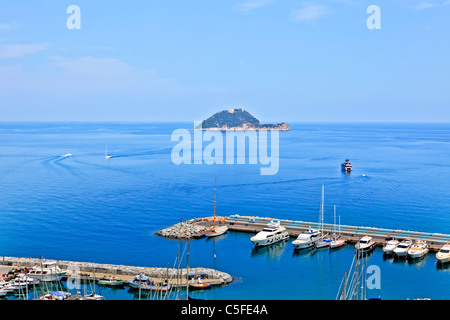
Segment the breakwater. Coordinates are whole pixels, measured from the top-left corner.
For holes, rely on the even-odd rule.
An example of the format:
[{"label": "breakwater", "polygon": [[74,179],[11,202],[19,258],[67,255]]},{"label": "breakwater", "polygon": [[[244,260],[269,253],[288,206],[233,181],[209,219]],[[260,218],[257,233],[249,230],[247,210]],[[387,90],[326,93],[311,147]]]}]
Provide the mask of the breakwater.
[{"label": "breakwater", "polygon": [[[44,259],[46,263],[53,262],[62,270],[68,270],[64,278],[66,280],[72,277],[78,277],[85,280],[94,281],[105,279],[106,280],[113,276],[120,280],[127,282],[134,279],[135,276],[142,274],[151,277],[154,281],[159,282],[169,281],[172,286],[186,286],[188,275],[197,274],[204,274],[208,282],[212,285],[224,285],[233,281],[233,277],[226,273],[214,269],[198,267],[194,268],[184,268],[144,267],[83,262],[55,260]],[[4,274],[31,268],[38,269],[42,261],[38,258],[29,258],[3,257],[0,261]]]}]

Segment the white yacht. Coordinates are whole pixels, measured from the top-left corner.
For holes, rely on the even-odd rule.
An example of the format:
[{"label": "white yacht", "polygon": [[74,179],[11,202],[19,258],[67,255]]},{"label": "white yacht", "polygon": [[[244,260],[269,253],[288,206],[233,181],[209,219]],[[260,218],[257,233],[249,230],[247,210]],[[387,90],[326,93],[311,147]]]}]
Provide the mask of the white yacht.
[{"label": "white yacht", "polygon": [[394,252],[397,256],[402,257],[406,257],[408,253],[408,251],[412,245],[412,243],[411,239],[404,239],[404,240],[400,242],[394,250]]},{"label": "white yacht", "polygon": [[43,282],[55,281],[59,281],[64,277],[67,272],[67,270],[63,270],[59,268],[56,264],[57,263],[53,261],[51,262],[42,262],[41,265],[36,266],[32,268],[32,269],[28,274],[30,278],[36,279]]},{"label": "white yacht", "polygon": [[446,263],[450,261],[450,244],[446,244],[436,253],[436,257],[439,263]]},{"label": "white yacht", "polygon": [[319,241],[322,237],[320,232],[317,230],[313,229],[309,229],[301,233],[292,243],[294,245],[295,249],[301,249],[308,248],[314,246],[315,242]]},{"label": "white yacht", "polygon": [[400,242],[396,239],[392,237],[389,237],[385,239],[386,243],[382,248],[385,254],[393,254],[395,250]]},{"label": "white yacht", "polygon": [[356,243],[355,247],[357,251],[366,252],[371,250],[374,248],[375,248],[376,243],[372,240],[372,237],[368,236],[364,236]]},{"label": "white yacht", "polygon": [[264,229],[250,239],[255,246],[264,246],[273,244],[289,238],[289,235],[285,227],[281,226],[279,221],[275,224],[272,220]]},{"label": "white yacht", "polygon": [[425,241],[419,240],[417,240],[410,248],[408,251],[408,255],[409,257],[414,259],[416,258],[420,258],[427,254],[429,250],[428,247],[428,246]]}]

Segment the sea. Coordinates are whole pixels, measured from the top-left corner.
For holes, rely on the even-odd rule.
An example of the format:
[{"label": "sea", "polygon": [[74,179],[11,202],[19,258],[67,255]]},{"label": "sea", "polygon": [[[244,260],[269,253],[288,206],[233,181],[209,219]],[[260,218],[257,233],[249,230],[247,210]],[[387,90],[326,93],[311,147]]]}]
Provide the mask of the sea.
[{"label": "sea", "polygon": [[[450,234],[450,123],[290,123],[291,131],[279,132],[278,156],[279,161],[277,174],[263,175],[260,169],[268,166],[259,161],[251,163],[174,163],[172,153],[179,141],[171,138],[175,130],[193,127],[193,123],[24,122],[2,122],[0,126],[0,255],[150,267],[186,267],[186,241],[163,238],[154,233],[179,222],[213,215],[215,182],[217,176],[216,215],[227,216],[232,214],[318,222],[322,185],[324,185],[324,219],[326,223],[334,223],[333,206],[342,224]],[[232,275],[235,280],[227,285],[193,293],[196,298],[210,300],[336,300],[345,273],[350,271],[355,250],[351,243],[338,250],[320,249],[295,251],[291,240],[263,248],[254,248],[250,240],[251,234],[230,231],[220,238],[191,240],[189,247],[189,266],[214,268]],[[430,252],[424,259],[416,261],[394,259],[384,256],[380,247],[367,257],[366,264],[378,270],[376,285],[367,289],[366,297],[370,299],[397,300],[429,298],[435,300],[450,299],[450,267],[437,264],[435,254]],[[84,290],[91,288],[109,300],[143,299],[129,288],[113,289],[87,284]],[[346,158],[354,165],[351,174],[342,173],[340,166]],[[113,158],[105,159],[106,148]],[[9,296],[3,299],[15,300],[21,297]],[[30,299],[40,293],[30,292]],[[203,142],[202,149],[210,143]]]}]

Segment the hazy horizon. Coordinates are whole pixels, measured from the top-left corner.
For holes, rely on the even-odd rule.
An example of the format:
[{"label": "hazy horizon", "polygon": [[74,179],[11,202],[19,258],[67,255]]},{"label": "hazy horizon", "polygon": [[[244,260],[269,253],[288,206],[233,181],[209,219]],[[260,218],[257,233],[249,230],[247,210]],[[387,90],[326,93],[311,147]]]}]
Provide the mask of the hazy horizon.
[{"label": "hazy horizon", "polygon": [[[448,40],[450,0],[380,0],[375,3],[363,3],[352,0],[325,0],[320,2],[287,0],[219,0],[212,2],[171,0],[162,2],[152,1],[136,1],[128,4],[80,0],[75,3],[80,9],[80,29],[69,29],[72,11],[67,12],[73,2],[51,0],[31,2],[4,0],[0,5],[0,121],[163,122],[203,120],[223,109],[244,108],[262,122],[450,122],[450,44]],[[380,6],[381,29],[369,29],[366,24],[371,14],[366,11],[371,4]]]}]

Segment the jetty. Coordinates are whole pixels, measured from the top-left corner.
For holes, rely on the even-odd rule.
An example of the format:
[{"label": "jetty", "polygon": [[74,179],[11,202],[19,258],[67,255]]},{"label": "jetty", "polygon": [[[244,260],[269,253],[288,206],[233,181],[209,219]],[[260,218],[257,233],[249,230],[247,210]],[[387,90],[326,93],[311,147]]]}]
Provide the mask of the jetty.
[{"label": "jetty", "polygon": [[[416,231],[360,226],[340,225],[340,232],[341,238],[345,239],[348,243],[355,243],[364,236],[371,236],[378,246],[384,246],[386,237],[393,237],[399,239],[409,238],[412,240],[422,240],[427,242],[430,251],[437,251],[444,245],[450,242],[450,234],[420,232]],[[263,229],[268,223],[280,221],[280,224],[286,228],[291,237],[296,237],[301,233],[309,229],[323,229],[325,233],[330,233],[337,232],[337,226],[333,224],[321,224],[318,222],[299,221],[266,217],[242,216],[236,214],[225,217],[220,217],[218,221],[226,225],[230,231],[234,231],[252,233],[257,233]],[[157,233],[157,235],[183,239],[196,238],[195,230],[204,230],[211,227],[213,222],[213,217],[208,217],[189,220],[190,228],[190,232],[186,232],[180,228],[179,224],[172,226]]]},{"label": "jetty", "polygon": [[[205,280],[213,286],[225,285],[233,281],[233,277],[226,273],[214,269],[198,267],[194,268],[189,267],[189,269],[185,268],[181,269],[164,267],[142,267],[85,262],[81,262],[45,259],[45,263],[55,262],[59,269],[68,270],[62,280],[79,280],[93,282],[100,280],[107,280],[114,276],[118,280],[123,280],[126,284],[136,276],[142,274],[151,277],[154,282],[159,283],[169,282],[174,287],[186,287],[189,281],[197,275],[200,274],[204,275]],[[35,258],[2,257],[0,260],[0,268],[3,278],[14,277],[15,274],[26,272],[31,268],[38,269],[43,259]]]}]

